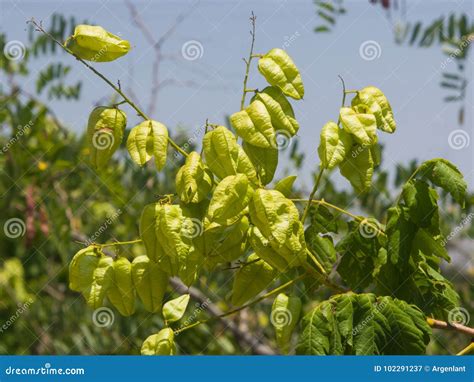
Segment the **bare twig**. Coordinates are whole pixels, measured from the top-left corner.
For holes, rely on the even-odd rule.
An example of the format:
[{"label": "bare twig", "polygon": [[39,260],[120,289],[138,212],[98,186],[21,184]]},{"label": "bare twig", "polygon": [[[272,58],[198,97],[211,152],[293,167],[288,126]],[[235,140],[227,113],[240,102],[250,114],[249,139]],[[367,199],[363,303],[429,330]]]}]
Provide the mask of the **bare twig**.
[{"label": "bare twig", "polygon": [[444,321],[431,318],[427,318],[427,322],[432,328],[439,329],[452,330],[461,333],[465,334],[474,338],[474,328],[468,327],[464,325],[462,325],[458,323],[451,323]]},{"label": "bare twig", "polygon": [[[154,115],[157,104],[158,94],[166,80],[160,82],[160,66],[165,57],[162,52],[162,47],[167,40],[171,37],[178,27],[192,12],[195,9],[199,2],[197,1],[187,10],[179,14],[172,25],[171,25],[166,32],[156,39],[153,33],[148,26],[143,20],[137,8],[130,0],[126,0],[126,4],[129,9],[133,21],[139,30],[141,31],[145,38],[152,47],[154,51],[155,55],[152,67],[152,80],[148,110],[149,115]],[[183,86],[187,86],[187,82],[185,82]]]}]

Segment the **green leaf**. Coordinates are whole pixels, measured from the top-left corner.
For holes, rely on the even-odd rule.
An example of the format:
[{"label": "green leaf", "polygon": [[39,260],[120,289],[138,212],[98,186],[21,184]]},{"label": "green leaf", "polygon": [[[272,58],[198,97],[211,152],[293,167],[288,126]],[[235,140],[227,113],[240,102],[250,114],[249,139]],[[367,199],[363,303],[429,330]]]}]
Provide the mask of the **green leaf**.
[{"label": "green leaf", "polygon": [[393,133],[396,129],[396,124],[393,115],[392,109],[387,99],[381,90],[373,86],[369,86],[357,92],[357,96],[353,98],[351,105],[354,108],[362,105],[366,107],[368,112],[375,116],[377,128],[388,133]]},{"label": "green leaf", "polygon": [[174,355],[176,352],[176,348],[174,342],[174,333],[172,329],[168,328],[164,328],[156,334],[150,336],[146,339],[142,345],[141,350],[141,355]]},{"label": "green leaf", "polygon": [[199,154],[193,151],[187,156],[185,163],[178,171],[176,175],[176,190],[182,202],[187,203],[198,203],[205,199],[211,190],[213,185],[213,177],[211,171],[203,163]]},{"label": "green leaf", "polygon": [[232,304],[236,306],[240,306],[255,297],[269,285],[277,275],[277,271],[264,261],[259,258],[256,254],[250,254],[247,260],[247,264],[239,269],[235,275],[234,279],[232,297]]},{"label": "green leaf", "polygon": [[229,117],[232,126],[240,137],[245,141],[254,146],[262,148],[276,148],[276,140],[275,131],[272,124],[270,115],[264,103],[258,100],[254,100],[246,109],[233,114]]},{"label": "green leaf", "polygon": [[284,178],[280,180],[274,185],[274,189],[282,193],[285,197],[289,197],[291,195],[292,191],[293,185],[297,177],[298,176],[292,175]]},{"label": "green leaf", "polygon": [[423,253],[428,254],[432,254],[449,262],[451,260],[446,250],[443,245],[438,242],[432,235],[428,233],[425,229],[422,228],[417,231],[414,241],[415,248],[420,249]]},{"label": "green leaf", "polygon": [[340,129],[336,123],[332,121],[330,121],[323,126],[320,136],[320,143],[318,148],[318,152],[322,168],[331,169],[333,168],[343,161],[344,157],[348,154],[352,146],[352,140],[351,135]]},{"label": "green leaf", "polygon": [[340,253],[341,257],[337,270],[346,283],[353,289],[359,290],[368,286],[378,274],[381,266],[386,263],[387,259],[386,251],[384,249],[381,242],[381,236],[373,227],[380,227],[380,224],[374,219],[368,219],[357,225],[354,221],[349,224],[349,233],[341,240],[337,243],[336,250]]},{"label": "green leaf", "polygon": [[408,210],[403,207],[398,206],[396,207],[391,207],[388,211],[387,223],[385,231],[388,239],[387,250],[389,259],[392,264],[398,264],[402,270],[405,270],[409,260],[412,244],[418,228],[410,220]]},{"label": "green leaf", "polygon": [[153,156],[155,160],[155,164],[158,171],[162,170],[166,164],[168,144],[168,131],[165,125],[153,120],[149,120],[143,122],[136,126],[131,130],[127,140],[127,149],[133,161],[140,166],[144,166]]},{"label": "green leaf", "polygon": [[261,91],[256,93],[252,100],[259,100],[265,105],[271,118],[271,122],[276,132],[277,131],[284,131],[293,136],[299,131],[299,125],[295,118],[294,112],[292,107],[285,96],[280,89],[274,86],[270,86]]},{"label": "green leaf", "polygon": [[147,256],[142,255],[135,258],[132,263],[132,279],[136,290],[146,310],[153,313],[157,313],[161,311],[163,298],[167,287],[169,276],[159,268],[159,265],[149,260]]},{"label": "green leaf", "polygon": [[410,180],[403,188],[402,194],[410,216],[413,221],[420,227],[429,227],[432,223],[433,215],[437,213],[438,207],[437,202],[438,196],[436,191],[430,188],[426,182],[418,180]]},{"label": "green leaf", "polygon": [[317,306],[303,318],[303,329],[297,349],[297,354],[314,355],[339,355],[344,354],[349,355],[424,354],[430,339],[431,330],[427,323],[423,314],[416,306],[410,305],[403,301],[387,297],[378,297],[372,294],[358,294],[349,293],[342,295],[337,295],[321,303]]},{"label": "green leaf", "polygon": [[265,185],[271,182],[274,176],[278,163],[278,149],[274,148],[263,148],[254,146],[246,142],[243,142],[243,149],[250,159],[253,165],[257,172],[259,178],[263,185]]},{"label": "green leaf", "polygon": [[422,164],[418,173],[421,176],[429,180],[435,185],[442,188],[447,192],[450,193],[454,200],[458,202],[462,206],[464,206],[467,190],[467,185],[461,172],[452,163],[445,159],[440,158],[427,161]]},{"label": "green leaf", "polygon": [[345,130],[347,132],[354,136],[355,140],[364,146],[371,146],[377,143],[377,136],[376,131],[377,125],[375,116],[371,114],[359,112],[353,108],[345,107],[340,108],[340,118],[342,126]]},{"label": "green leaf", "polygon": [[264,76],[268,83],[281,89],[284,94],[298,100],[303,98],[304,94],[304,88],[299,71],[295,64],[285,51],[278,48],[276,48],[271,50],[261,58],[259,59],[258,66],[260,73]]},{"label": "green leaf", "polygon": [[112,303],[122,316],[131,316],[135,311],[135,291],[132,279],[132,266],[129,260],[123,257],[118,257],[113,263],[112,282],[107,292],[107,297],[111,303]]},{"label": "green leaf", "polygon": [[312,231],[325,234],[333,232],[336,233],[338,232],[338,227],[337,220],[339,217],[339,215],[335,216],[327,207],[321,204],[317,204],[312,206],[310,210],[310,227],[312,227]]},{"label": "green leaf", "polygon": [[328,274],[331,272],[333,267],[336,262],[336,252],[331,236],[320,236],[317,228],[310,225],[305,231],[305,238],[308,248],[314,255],[319,262],[324,268]]},{"label": "green leaf", "polygon": [[352,186],[357,193],[365,193],[370,189],[374,166],[373,156],[369,147],[364,147],[360,145],[354,145],[350,153],[348,153],[339,167],[342,176],[349,180]]},{"label": "green leaf", "polygon": [[258,184],[256,171],[247,155],[243,150],[241,146],[237,144],[235,136],[225,127],[220,126],[205,134],[203,141],[203,147],[206,163],[213,173],[218,177],[222,179],[230,175],[245,174],[253,184]]},{"label": "green leaf", "polygon": [[168,323],[175,322],[181,319],[184,314],[189,302],[190,296],[188,293],[167,302],[163,306],[162,313],[164,318]]},{"label": "green leaf", "polygon": [[227,226],[232,224],[241,218],[245,211],[253,194],[253,189],[249,183],[248,178],[243,174],[239,174],[234,176],[229,176],[225,178],[219,183],[215,189],[211,199],[206,217],[206,220],[210,223],[206,227],[207,230],[216,226]]},{"label": "green leaf", "polygon": [[297,324],[300,316],[302,305],[300,298],[295,296],[288,296],[284,293],[280,293],[276,297],[272,305],[271,318],[271,322],[275,329],[276,341],[279,348],[283,353],[287,354],[289,351],[291,343],[291,338],[293,331]]}]

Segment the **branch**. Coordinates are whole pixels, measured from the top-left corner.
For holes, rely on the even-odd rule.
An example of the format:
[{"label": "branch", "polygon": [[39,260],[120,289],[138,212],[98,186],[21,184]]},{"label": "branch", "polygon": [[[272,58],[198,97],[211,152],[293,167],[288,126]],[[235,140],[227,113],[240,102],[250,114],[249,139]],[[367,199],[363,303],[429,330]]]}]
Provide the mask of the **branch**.
[{"label": "branch", "polygon": [[[150,120],[150,118],[132,101],[123,93],[119,86],[117,86],[110,81],[110,80],[80,57],[75,54],[58,40],[48,32],[38,23],[32,18],[29,22],[35,26],[36,30],[41,32],[62,48],[65,51],[74,57],[99,77],[117,92],[124,100],[127,103],[145,120]],[[168,141],[173,148],[187,158],[188,154],[182,149],[168,136]]]},{"label": "branch", "polygon": [[209,300],[209,298],[201,291],[194,287],[189,288],[185,285],[176,277],[170,278],[170,283],[175,290],[180,294],[189,293],[193,299],[197,301],[215,318],[219,319],[233,334],[239,342],[244,343],[249,346],[253,354],[266,355],[272,355],[276,353],[268,346],[259,341],[259,340],[250,333],[241,330],[235,322],[224,317],[222,310]]},{"label": "branch", "polygon": [[465,334],[474,338],[474,328],[468,327],[464,325],[462,325],[458,323],[452,323],[444,321],[431,318],[427,318],[427,323],[433,328],[437,329],[452,330],[460,333]]},{"label": "branch", "polygon": [[256,18],[256,17],[252,11],[250,19],[252,27],[252,30],[250,31],[251,37],[251,44],[250,51],[248,59],[243,59],[246,64],[246,70],[243,85],[243,92],[241,100],[240,109],[241,110],[243,110],[245,105],[245,100],[247,92],[247,83],[249,75],[249,71],[252,59],[254,57],[253,52],[255,40]]}]

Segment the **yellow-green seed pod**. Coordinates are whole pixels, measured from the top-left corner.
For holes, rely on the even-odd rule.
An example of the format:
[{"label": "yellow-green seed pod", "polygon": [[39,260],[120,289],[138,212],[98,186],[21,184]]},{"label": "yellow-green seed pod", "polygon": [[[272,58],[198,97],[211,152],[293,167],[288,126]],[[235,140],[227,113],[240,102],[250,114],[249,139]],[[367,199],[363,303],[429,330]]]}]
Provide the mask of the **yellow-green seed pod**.
[{"label": "yellow-green seed pod", "polygon": [[105,168],[108,162],[121,143],[127,120],[124,112],[117,108],[113,108],[101,106],[95,108],[89,116],[87,132],[87,141],[90,152],[90,162],[95,169],[101,169]]},{"label": "yellow-green seed pod", "polygon": [[213,179],[212,173],[203,162],[200,155],[196,152],[191,152],[188,156],[184,165],[179,170],[176,176],[176,190],[182,202],[187,203],[198,203],[202,201],[212,189],[213,182],[212,177]]},{"label": "yellow-green seed pod", "polygon": [[298,322],[300,316],[302,304],[300,299],[295,296],[288,296],[281,292],[275,299],[273,303],[270,320],[275,329],[277,345],[284,354],[288,353],[290,349],[292,333]]},{"label": "yellow-green seed pod", "polygon": [[67,39],[65,43],[65,46],[81,59],[94,62],[106,62],[113,61],[126,54],[130,49],[130,42],[119,37],[109,32],[100,26],[82,25],[75,26],[74,34]]},{"label": "yellow-green seed pod", "polygon": [[141,123],[133,128],[130,133],[127,140],[127,149],[133,161],[139,165],[142,166],[150,160],[153,155],[156,167],[160,172],[166,164],[168,144],[168,131],[165,125],[159,122],[150,120]]},{"label": "yellow-green seed pod", "polygon": [[174,355],[176,352],[176,348],[174,342],[174,334],[173,330],[169,328],[161,329],[157,334],[150,335],[144,342],[141,349],[141,355]]},{"label": "yellow-green seed pod", "polygon": [[278,48],[276,48],[271,50],[260,59],[258,65],[258,69],[268,82],[268,83],[281,89],[284,94],[298,100],[303,98],[304,94],[304,88],[299,71],[293,61],[285,51]]}]

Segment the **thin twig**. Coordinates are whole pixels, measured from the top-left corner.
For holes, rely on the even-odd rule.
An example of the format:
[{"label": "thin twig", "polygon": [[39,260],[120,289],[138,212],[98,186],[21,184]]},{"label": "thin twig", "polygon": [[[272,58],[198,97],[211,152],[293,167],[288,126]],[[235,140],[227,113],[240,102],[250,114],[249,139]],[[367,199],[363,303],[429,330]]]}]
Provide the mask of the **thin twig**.
[{"label": "thin twig", "polygon": [[[65,46],[58,40],[48,32],[38,23],[32,18],[29,22],[35,26],[36,30],[41,32],[44,34],[58,45],[65,51],[76,58],[79,61],[110,86],[116,92],[144,119],[146,120],[150,120],[150,118],[131,100],[125,95],[121,89],[119,81],[118,86],[113,83],[106,77],[92,66],[90,65],[84,60],[78,56]],[[180,147],[168,136],[168,141],[173,148],[187,158],[188,154]]]},{"label": "thin twig", "polygon": [[441,329],[457,331],[457,332],[465,334],[474,338],[474,328],[468,327],[464,325],[455,322],[451,323],[444,321],[431,318],[427,318],[427,323],[433,328],[437,329]]},{"label": "thin twig", "polygon": [[252,59],[255,57],[253,53],[254,45],[255,41],[256,25],[256,17],[253,11],[252,11],[250,19],[252,27],[252,28],[250,32],[251,36],[251,44],[250,51],[248,59],[243,59],[246,64],[246,68],[245,75],[243,83],[243,92],[240,105],[240,109],[243,110],[245,106],[245,102],[247,91],[247,85],[249,74],[250,67]]}]

